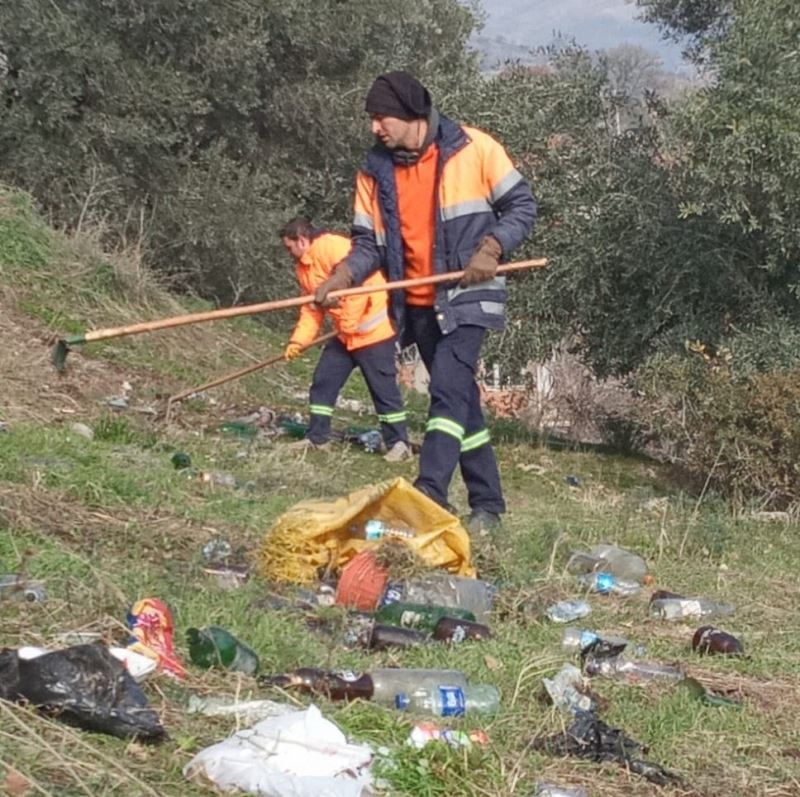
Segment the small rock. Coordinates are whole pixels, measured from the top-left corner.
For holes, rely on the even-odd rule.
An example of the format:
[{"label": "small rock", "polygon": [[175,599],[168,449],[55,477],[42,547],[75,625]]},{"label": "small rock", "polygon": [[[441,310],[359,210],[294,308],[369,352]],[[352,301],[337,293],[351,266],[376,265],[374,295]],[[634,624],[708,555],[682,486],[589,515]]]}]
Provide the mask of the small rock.
[{"label": "small rock", "polygon": [[129,408],[129,403],[127,398],[123,397],[118,397],[107,400],[107,404],[114,409],[125,410]]}]

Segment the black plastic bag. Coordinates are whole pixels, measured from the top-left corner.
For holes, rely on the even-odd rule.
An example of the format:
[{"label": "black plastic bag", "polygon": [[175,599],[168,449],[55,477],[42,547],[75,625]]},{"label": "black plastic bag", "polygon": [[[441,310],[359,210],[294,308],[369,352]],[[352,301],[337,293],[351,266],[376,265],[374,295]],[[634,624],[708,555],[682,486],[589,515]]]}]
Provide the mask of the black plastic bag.
[{"label": "black plastic bag", "polygon": [[534,748],[558,756],[574,756],[599,762],[604,761],[613,761],[626,767],[631,771],[644,777],[649,781],[659,785],[665,785],[671,783],[680,783],[680,777],[664,769],[658,765],[633,757],[641,752],[646,752],[639,743],[629,737],[621,730],[607,725],[594,712],[578,712],[575,718],[566,731],[547,738],[534,738],[531,743]]},{"label": "black plastic bag", "polygon": [[28,702],[45,712],[78,727],[121,737],[134,737],[151,740],[163,739],[165,732],[156,713],[148,707],[146,696],[133,678],[118,660],[100,643],[73,646],[31,659],[20,659],[15,650],[0,651],[0,697],[13,702]]}]

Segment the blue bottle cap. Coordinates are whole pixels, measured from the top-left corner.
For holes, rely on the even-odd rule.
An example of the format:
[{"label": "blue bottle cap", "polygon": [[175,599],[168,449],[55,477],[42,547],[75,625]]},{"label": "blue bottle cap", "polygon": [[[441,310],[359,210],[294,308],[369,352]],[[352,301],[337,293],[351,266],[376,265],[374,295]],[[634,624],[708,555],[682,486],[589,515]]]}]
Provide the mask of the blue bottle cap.
[{"label": "blue bottle cap", "polygon": [[408,696],[404,693],[398,693],[395,697],[395,707],[398,709],[403,710],[407,708],[409,704],[409,700]]}]

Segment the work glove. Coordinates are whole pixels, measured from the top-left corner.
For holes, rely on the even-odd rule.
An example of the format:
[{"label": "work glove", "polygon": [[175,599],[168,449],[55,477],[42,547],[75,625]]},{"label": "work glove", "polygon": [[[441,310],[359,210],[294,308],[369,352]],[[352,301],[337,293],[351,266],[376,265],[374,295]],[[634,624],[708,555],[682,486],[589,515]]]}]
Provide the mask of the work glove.
[{"label": "work glove", "polygon": [[303,346],[298,343],[290,342],[286,347],[284,354],[284,358],[286,361],[290,361],[296,358],[301,354],[303,350]]},{"label": "work glove", "polygon": [[317,305],[321,307],[330,307],[335,305],[339,302],[337,298],[328,299],[328,294],[335,291],[351,287],[353,280],[351,270],[345,261],[341,261],[334,269],[330,277],[318,286],[314,295],[314,300]]},{"label": "work glove", "polygon": [[463,288],[491,280],[496,274],[500,258],[502,254],[502,248],[499,242],[492,235],[487,235],[481,241],[470,259],[460,283]]}]

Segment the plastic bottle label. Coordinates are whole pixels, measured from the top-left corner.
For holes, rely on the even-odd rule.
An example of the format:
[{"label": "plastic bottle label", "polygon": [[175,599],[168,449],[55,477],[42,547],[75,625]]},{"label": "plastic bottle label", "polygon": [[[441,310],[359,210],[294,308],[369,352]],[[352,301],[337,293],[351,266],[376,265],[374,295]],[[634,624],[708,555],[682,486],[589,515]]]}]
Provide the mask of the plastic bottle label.
[{"label": "plastic bottle label", "polygon": [[357,681],[359,679],[360,675],[348,670],[344,670],[334,673],[344,681],[350,683]]},{"label": "plastic bottle label", "polygon": [[465,697],[463,691],[460,687],[444,686],[439,686],[439,692],[441,707],[441,716],[462,716],[465,712]]},{"label": "plastic bottle label", "polygon": [[423,619],[421,613],[407,610],[402,612],[400,619],[400,625],[403,627],[416,627],[420,622]]},{"label": "plastic bottle label", "polygon": [[454,629],[449,641],[455,643],[459,643],[463,642],[466,638],[467,633],[465,626],[461,625],[457,625]]},{"label": "plastic bottle label", "polygon": [[388,585],[380,604],[381,607],[391,604],[399,602],[403,599],[403,595],[404,591],[402,583],[398,582],[390,582]]}]

